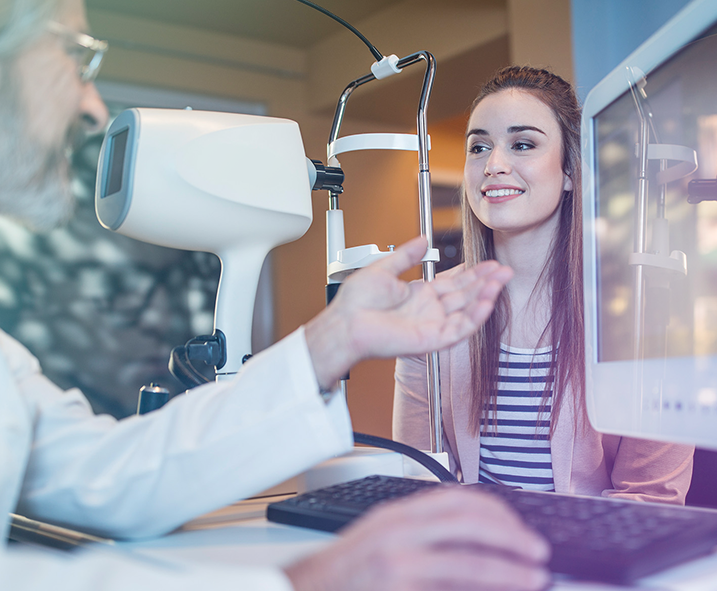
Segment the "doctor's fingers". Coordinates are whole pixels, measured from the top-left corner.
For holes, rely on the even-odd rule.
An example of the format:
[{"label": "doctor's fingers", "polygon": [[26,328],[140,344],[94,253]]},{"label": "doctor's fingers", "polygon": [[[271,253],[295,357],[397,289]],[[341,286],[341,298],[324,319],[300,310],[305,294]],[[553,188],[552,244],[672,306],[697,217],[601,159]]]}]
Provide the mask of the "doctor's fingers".
[{"label": "doctor's fingers", "polygon": [[386,309],[399,305],[409,298],[412,293],[408,283],[397,279],[400,274],[419,264],[426,251],[426,240],[421,235],[396,248],[395,252],[350,275],[344,282],[336,298],[343,306],[356,307],[367,307],[373,309]]},{"label": "doctor's fingers", "polygon": [[447,315],[465,308],[478,300],[485,300],[493,303],[502,289],[513,275],[512,270],[492,260],[480,265],[480,270],[476,267],[455,272],[452,269],[439,275],[433,282],[414,281],[409,284],[411,295],[416,300],[419,293],[428,299],[437,298],[443,308],[443,312]]},{"label": "doctor's fingers", "polygon": [[347,539],[347,544],[336,544],[287,567],[285,571],[296,591],[540,591],[545,588],[550,578],[549,574],[542,566],[523,563],[504,555],[480,548],[435,547],[383,548],[379,539],[376,544]]},{"label": "doctor's fingers", "polygon": [[463,268],[455,272],[452,269],[446,272],[439,274],[435,280],[431,283],[436,293],[440,296],[472,289],[485,284],[490,281],[494,281],[504,285],[513,277],[513,271],[509,267],[501,265],[495,261],[486,261],[469,268]]},{"label": "doctor's fingers", "polygon": [[441,487],[442,490],[419,494],[379,506],[345,529],[337,541],[325,549],[286,568],[286,572],[297,591],[339,590],[346,591],[388,591],[470,589],[476,591],[538,591],[546,578],[541,565],[547,560],[550,550],[544,541],[525,527],[517,516],[499,500],[477,492],[462,490],[458,487]]},{"label": "doctor's fingers", "polygon": [[530,563],[544,563],[551,553],[547,542],[526,526],[513,510],[497,498],[474,490],[463,490],[459,487],[441,487],[440,490],[417,494],[405,499],[383,505],[370,512],[365,518],[346,530],[347,536],[353,528],[358,535],[368,535],[385,548],[396,547],[400,548],[454,545],[479,546],[508,554]]},{"label": "doctor's fingers", "polygon": [[490,304],[487,314],[492,311],[492,307],[505,284],[504,280],[487,279],[481,278],[462,289],[442,294],[439,298],[444,314],[449,315],[457,312],[465,314],[467,318],[480,325],[488,315],[484,315],[485,303]]},{"label": "doctor's fingers", "polygon": [[393,580],[401,583],[397,588],[443,591],[453,590],[490,591],[540,591],[546,588],[551,578],[550,572],[542,566],[519,561],[512,557],[480,547],[469,547],[459,546],[416,550],[394,558],[391,568]]},{"label": "doctor's fingers", "polygon": [[381,259],[371,265],[373,267],[389,271],[392,275],[397,276],[413,267],[421,262],[426,253],[427,247],[427,239],[422,236],[418,236],[397,247],[392,254]]},{"label": "doctor's fingers", "polygon": [[[464,310],[456,311],[445,317],[441,322],[439,327],[424,322],[424,326],[418,332],[428,331],[428,335],[421,342],[430,341],[432,350],[441,350],[462,341],[477,331],[488,319],[494,308],[493,302],[482,300],[473,303]],[[433,328],[433,334],[430,333]]]}]

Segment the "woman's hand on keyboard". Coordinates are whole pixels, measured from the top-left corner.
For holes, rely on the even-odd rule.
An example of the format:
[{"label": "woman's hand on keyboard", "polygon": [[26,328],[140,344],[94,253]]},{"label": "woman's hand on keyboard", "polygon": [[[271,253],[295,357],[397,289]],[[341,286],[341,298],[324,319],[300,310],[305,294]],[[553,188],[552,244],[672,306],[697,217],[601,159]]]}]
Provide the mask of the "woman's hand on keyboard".
[{"label": "woman's hand on keyboard", "polygon": [[495,497],[473,490],[463,490],[459,487],[441,487],[440,490],[415,494],[408,498],[380,505],[344,530],[340,538],[326,549],[285,569],[296,591],[391,591],[460,589],[482,591],[539,591],[548,585],[551,576],[544,566],[549,558],[549,546],[539,535],[527,528],[513,510]]}]

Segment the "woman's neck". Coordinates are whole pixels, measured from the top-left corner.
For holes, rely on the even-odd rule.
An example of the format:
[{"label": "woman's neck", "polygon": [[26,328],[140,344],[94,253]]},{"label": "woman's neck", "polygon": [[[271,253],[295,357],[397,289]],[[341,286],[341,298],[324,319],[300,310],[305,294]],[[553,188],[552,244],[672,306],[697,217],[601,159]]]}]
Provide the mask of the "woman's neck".
[{"label": "woman's neck", "polygon": [[510,307],[510,322],[502,338],[503,342],[516,347],[527,348],[535,348],[551,316],[551,295],[546,268],[557,230],[557,224],[545,224],[540,227],[517,234],[511,234],[494,232],[493,237],[497,261],[510,266],[515,274],[506,288]]},{"label": "woman's neck", "polygon": [[497,260],[502,264],[510,266],[514,272],[514,276],[510,283],[515,289],[533,291],[542,274],[553,246],[557,229],[556,224],[545,224],[540,227],[518,233],[493,232],[493,238],[494,246]]}]

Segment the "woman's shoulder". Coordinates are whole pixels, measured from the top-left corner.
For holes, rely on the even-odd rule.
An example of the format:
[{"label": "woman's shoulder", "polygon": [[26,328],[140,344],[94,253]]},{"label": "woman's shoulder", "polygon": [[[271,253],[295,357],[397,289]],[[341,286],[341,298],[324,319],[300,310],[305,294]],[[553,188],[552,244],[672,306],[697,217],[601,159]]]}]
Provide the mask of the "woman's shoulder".
[{"label": "woman's shoulder", "polygon": [[[446,370],[450,367],[456,365],[464,365],[469,362],[470,352],[470,336],[449,348],[439,351],[439,360],[441,368]],[[423,354],[397,357],[396,372],[421,371],[425,372],[427,363],[427,356]]]}]

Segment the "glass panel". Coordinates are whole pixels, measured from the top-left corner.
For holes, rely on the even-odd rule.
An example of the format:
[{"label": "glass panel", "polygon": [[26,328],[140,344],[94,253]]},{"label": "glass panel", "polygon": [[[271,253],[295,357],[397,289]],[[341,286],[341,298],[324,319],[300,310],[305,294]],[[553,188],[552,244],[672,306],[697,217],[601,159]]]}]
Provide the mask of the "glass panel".
[{"label": "glass panel", "polygon": [[[717,28],[713,28],[699,40],[690,44],[659,68],[649,74],[643,86],[637,73],[628,73],[638,84],[595,117],[595,132],[598,143],[595,183],[598,194],[596,232],[598,259],[598,362],[717,354],[717,180]],[[640,171],[641,125],[643,121],[647,127],[650,147],[645,186],[647,198],[644,217],[640,215]],[[681,166],[689,170],[689,164],[676,159],[695,151],[698,167],[695,172],[665,183],[659,181]],[[683,254],[687,264],[687,273],[680,272],[679,267]],[[670,145],[667,156],[657,152],[660,146]],[[697,202],[697,191],[705,192],[704,200]],[[699,188],[689,181],[703,180]]]}]

